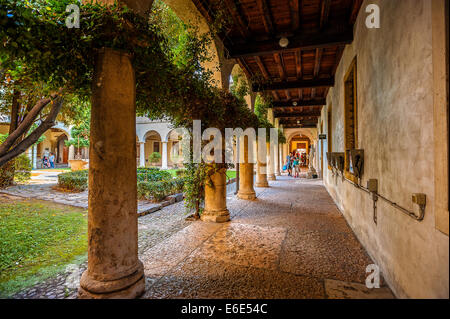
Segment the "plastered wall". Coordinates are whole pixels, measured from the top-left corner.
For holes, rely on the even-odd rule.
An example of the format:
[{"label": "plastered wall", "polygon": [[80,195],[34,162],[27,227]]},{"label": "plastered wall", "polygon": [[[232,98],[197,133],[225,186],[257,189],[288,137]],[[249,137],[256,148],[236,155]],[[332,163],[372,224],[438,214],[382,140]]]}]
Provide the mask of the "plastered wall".
[{"label": "plastered wall", "polygon": [[[418,207],[410,201],[412,193],[424,193],[428,196],[425,219],[420,223],[382,201],[378,201],[378,224],[373,223],[372,198],[341,178],[333,175],[324,162],[324,184],[358,238],[381,270],[390,287],[399,298],[449,298],[449,237],[436,229],[434,207],[435,191],[434,152],[434,138],[444,138],[446,131],[436,136],[433,124],[433,77],[431,0],[372,0],[364,2],[355,27],[355,38],[353,44],[346,46],[341,62],[337,70],[335,87],[329,90],[327,105],[332,105],[332,136],[333,152],[344,152],[344,96],[343,79],[353,59],[357,56],[358,147],[365,150],[365,164],[362,185],[366,185],[368,178],[378,178],[380,194],[409,209],[418,212]],[[365,7],[371,3],[378,4],[381,10],[381,29],[367,29],[365,25]],[[327,108],[323,107],[322,114],[323,128],[327,130]],[[327,150],[326,140],[323,148]]]}]

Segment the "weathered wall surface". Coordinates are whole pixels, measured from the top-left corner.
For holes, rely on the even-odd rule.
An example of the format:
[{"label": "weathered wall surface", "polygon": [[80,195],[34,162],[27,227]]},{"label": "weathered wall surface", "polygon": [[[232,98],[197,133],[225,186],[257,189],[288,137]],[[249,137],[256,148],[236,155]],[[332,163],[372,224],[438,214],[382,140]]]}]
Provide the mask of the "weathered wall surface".
[{"label": "weathered wall surface", "polygon": [[[358,147],[365,150],[365,164],[362,185],[370,178],[378,178],[380,194],[409,209],[418,211],[417,205],[411,202],[411,193],[425,193],[427,197],[425,220],[419,223],[382,201],[378,201],[378,226],[373,221],[372,201],[370,196],[332,174],[326,167],[326,156],[324,160],[324,184],[359,239],[380,268],[387,281],[397,296],[401,298],[449,298],[449,237],[435,229],[434,198],[434,138],[442,138],[446,132],[434,137],[433,122],[433,73],[431,1],[427,0],[373,0],[364,2],[355,29],[355,39],[352,45],[347,46],[336,74],[336,85],[328,94],[327,105],[332,105],[332,135],[333,151],[344,151],[344,76],[354,57],[357,56]],[[365,25],[365,7],[371,3],[379,4],[381,11],[381,29],[367,29]],[[322,118],[325,131],[327,126],[327,108],[323,107]]]}]

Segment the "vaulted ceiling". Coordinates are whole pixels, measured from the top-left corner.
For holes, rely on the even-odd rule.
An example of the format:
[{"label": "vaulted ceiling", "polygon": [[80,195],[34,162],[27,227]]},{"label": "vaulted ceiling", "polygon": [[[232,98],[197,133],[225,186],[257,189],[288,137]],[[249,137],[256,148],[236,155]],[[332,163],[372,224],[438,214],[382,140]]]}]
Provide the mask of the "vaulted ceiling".
[{"label": "vaulted ceiling", "polygon": [[[353,27],[363,0],[219,0],[227,15],[231,17],[233,23],[229,30],[219,35],[224,44],[227,57],[236,59],[248,77],[263,79],[263,84],[256,85],[252,88],[254,92],[266,91],[272,94],[274,102],[274,114],[286,128],[303,127],[315,127],[329,88],[334,85],[334,76],[345,46],[353,41]],[[207,20],[211,21],[216,14],[217,0],[192,0]],[[280,47],[280,40],[284,36],[289,42],[286,47]]]}]

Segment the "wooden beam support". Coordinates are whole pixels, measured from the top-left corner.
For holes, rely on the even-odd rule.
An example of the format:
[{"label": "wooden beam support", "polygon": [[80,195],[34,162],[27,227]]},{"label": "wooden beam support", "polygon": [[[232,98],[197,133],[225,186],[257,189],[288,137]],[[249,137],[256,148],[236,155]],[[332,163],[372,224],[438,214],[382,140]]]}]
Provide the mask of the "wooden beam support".
[{"label": "wooden beam support", "polygon": [[351,10],[349,19],[349,23],[352,25],[355,23],[360,9],[362,5],[363,1],[364,0],[353,0],[352,7],[351,5]]},{"label": "wooden beam support", "polygon": [[286,80],[286,76],[283,64],[284,64],[283,61],[282,55],[280,53],[276,53],[275,55],[274,53],[274,59],[278,69],[281,81],[285,81]]},{"label": "wooden beam support", "polygon": [[263,84],[253,84],[252,87],[253,92],[269,91],[274,90],[296,89],[299,88],[323,88],[330,87],[334,86],[334,77],[332,78],[319,79],[309,80],[301,80],[286,82],[278,82]]},{"label": "wooden beam support", "polygon": [[300,0],[289,0],[290,9],[291,15],[291,22],[292,28],[295,32],[296,31],[300,28],[300,17],[301,5]]},{"label": "wooden beam support", "polygon": [[286,113],[274,114],[275,119],[276,118],[285,119],[294,118],[295,120],[306,119],[315,119],[321,115],[321,113],[319,112],[316,112],[312,113],[290,113]]},{"label": "wooden beam support", "polygon": [[320,21],[320,29],[322,29],[327,25],[328,21],[329,14],[330,8],[330,4],[331,0],[322,0],[321,10]]},{"label": "wooden beam support", "polygon": [[[271,106],[275,108],[282,107],[297,107],[316,106],[321,106],[326,105],[326,99],[316,99],[312,100],[308,100],[290,101],[284,101],[274,102]],[[298,105],[293,105],[294,102],[298,103],[296,104]]]},{"label": "wooden beam support", "polygon": [[262,60],[259,56],[255,56],[255,60],[260,70],[263,75],[263,76],[267,81],[270,77],[266,68],[263,61]]},{"label": "wooden beam support", "polygon": [[340,45],[350,44],[353,40],[353,30],[350,28],[343,32],[337,34],[335,30],[326,31],[316,34],[302,34],[290,37],[289,40],[289,44],[286,49],[279,46],[278,39],[274,40],[261,41],[238,45],[228,48],[229,54],[229,58],[236,58],[254,56],[260,56],[283,52],[286,51],[291,52],[298,49],[309,50],[320,48],[334,47]]},{"label": "wooden beam support", "polygon": [[242,15],[234,0],[225,0],[225,4],[231,14],[231,15],[243,38],[246,39],[250,37],[250,32],[248,28],[248,23]]},{"label": "wooden beam support", "polygon": [[269,6],[268,5],[267,0],[257,0],[257,4],[263,18],[263,21],[266,31],[269,35],[273,35],[274,33],[274,27],[272,21],[272,17]]}]

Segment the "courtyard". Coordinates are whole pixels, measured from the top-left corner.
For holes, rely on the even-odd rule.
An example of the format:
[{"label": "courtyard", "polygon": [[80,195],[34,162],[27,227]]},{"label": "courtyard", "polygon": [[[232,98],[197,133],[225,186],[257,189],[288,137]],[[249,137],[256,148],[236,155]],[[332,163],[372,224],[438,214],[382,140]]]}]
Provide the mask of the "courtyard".
[{"label": "courtyard", "polygon": [[448,299],[449,295],[449,40],[449,3],[445,0],[173,0],[24,1],[0,0],[0,145],[0,297],[16,299],[296,299]]},{"label": "courtyard", "polygon": [[[227,197],[232,222],[221,224],[186,221],[186,215],[182,201],[138,218],[138,233],[139,257],[143,263],[146,281],[146,293],[141,298],[252,298],[271,299],[336,298],[394,298],[389,288],[383,282],[381,289],[369,290],[366,286],[366,267],[373,262],[350,228],[319,180],[298,179],[282,176],[268,188],[256,188],[258,198],[254,201],[246,201],[236,198],[231,190]],[[15,294],[14,298],[76,298],[77,288],[67,288],[67,278],[71,273],[62,272]],[[86,267],[85,262],[80,264],[80,271]],[[2,202],[8,199],[2,196]]]}]

